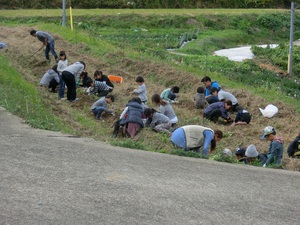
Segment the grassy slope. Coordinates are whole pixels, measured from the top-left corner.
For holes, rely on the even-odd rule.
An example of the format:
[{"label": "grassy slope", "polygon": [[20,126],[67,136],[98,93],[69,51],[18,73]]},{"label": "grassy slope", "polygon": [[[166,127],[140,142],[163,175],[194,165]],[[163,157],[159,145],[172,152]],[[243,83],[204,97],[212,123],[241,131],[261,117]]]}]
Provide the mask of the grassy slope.
[{"label": "grassy slope", "polygon": [[[194,16],[199,15],[220,15],[229,14],[233,15],[250,14],[262,14],[269,13],[286,12],[289,10],[283,9],[161,9],[157,10],[151,9],[88,9],[90,10],[84,9],[73,9],[72,12],[74,16],[88,16],[107,15],[126,14],[155,15],[190,15]],[[62,15],[62,9],[49,9],[39,10],[31,9],[33,10],[27,9],[22,10],[1,10],[1,16],[6,17],[34,17],[38,16],[43,17],[58,17]],[[70,14],[70,9],[66,9],[66,15],[69,16]]]},{"label": "grassy slope", "polygon": [[[292,137],[296,133],[287,126],[291,121],[298,122],[293,116],[298,115],[292,108],[300,106],[296,101],[283,96],[278,100],[279,92],[271,88],[253,87],[234,82],[218,73],[195,69],[188,66],[175,64],[171,62],[162,63],[160,59],[154,59],[144,54],[138,53],[129,49],[119,49],[105,42],[100,42],[82,32],[71,32],[67,29],[58,26],[46,24],[33,25],[42,30],[47,30],[55,35],[57,42],[57,49],[63,48],[67,50],[70,61],[84,59],[88,64],[88,70],[90,74],[99,67],[107,73],[121,74],[125,79],[123,86],[118,86],[114,92],[117,97],[116,110],[120,113],[128,99],[127,93],[135,87],[134,79],[138,74],[146,77],[149,96],[156,92],[158,93],[166,87],[179,83],[182,88],[180,95],[180,105],[174,107],[180,119],[179,125],[190,124],[201,124],[215,128],[220,128],[224,131],[226,136],[219,145],[219,149],[226,147],[233,149],[239,145],[246,146],[251,143],[256,144],[261,152],[267,148],[267,143],[260,141],[261,129],[266,125],[271,124],[280,130],[280,134],[285,134]],[[206,121],[202,121],[199,111],[194,109],[191,97],[199,84],[199,80],[204,73],[219,81],[224,87],[230,90],[237,96],[241,103],[253,113],[253,121],[251,126],[235,128],[212,124]],[[57,101],[54,96],[44,92],[39,92],[45,97],[43,102],[51,108],[49,112],[61,117],[65,123],[70,123],[73,128],[73,132],[80,135],[91,136],[101,140],[112,141],[110,137],[111,132],[109,127],[115,119],[109,117],[100,127],[92,118],[88,116],[89,106],[95,99],[81,96],[85,103],[72,106]],[[6,30],[10,34],[17,33],[14,38],[22,37],[25,42],[31,44],[20,49],[16,49],[5,54],[15,65],[19,64],[18,70],[32,83],[36,83],[47,68],[45,65],[39,65],[34,61],[39,61],[39,55],[29,59],[31,51],[39,45],[25,33],[30,28],[26,28]],[[163,152],[174,152],[166,135],[155,134],[150,129],[146,129],[137,137],[135,143],[125,139],[115,142],[114,144]],[[258,111],[258,107],[262,107],[270,102],[274,102],[281,107],[277,119],[267,120],[261,117]],[[17,40],[11,40],[13,46],[21,43]],[[289,102],[294,106],[287,106],[282,102]],[[265,98],[256,97],[257,94]],[[19,50],[23,56],[18,55]],[[183,154],[181,151],[175,154]]]}]

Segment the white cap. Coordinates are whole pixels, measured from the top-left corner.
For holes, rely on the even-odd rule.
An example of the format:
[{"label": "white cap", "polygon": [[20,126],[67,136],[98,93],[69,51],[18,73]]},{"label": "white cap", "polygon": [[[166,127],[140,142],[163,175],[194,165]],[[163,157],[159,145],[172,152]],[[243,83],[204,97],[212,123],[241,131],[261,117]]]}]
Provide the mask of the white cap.
[{"label": "white cap", "polygon": [[228,155],[226,156],[232,157],[232,155],[233,155],[231,150],[227,148],[226,147],[223,151],[223,154]]}]

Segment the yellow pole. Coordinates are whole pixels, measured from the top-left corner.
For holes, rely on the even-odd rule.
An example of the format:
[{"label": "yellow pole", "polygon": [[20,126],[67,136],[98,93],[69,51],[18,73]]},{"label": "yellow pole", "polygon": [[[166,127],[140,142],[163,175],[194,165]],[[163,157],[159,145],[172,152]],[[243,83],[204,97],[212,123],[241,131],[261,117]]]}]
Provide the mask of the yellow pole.
[{"label": "yellow pole", "polygon": [[74,29],[73,28],[73,24],[72,11],[72,7],[70,7],[70,22],[72,32]]}]

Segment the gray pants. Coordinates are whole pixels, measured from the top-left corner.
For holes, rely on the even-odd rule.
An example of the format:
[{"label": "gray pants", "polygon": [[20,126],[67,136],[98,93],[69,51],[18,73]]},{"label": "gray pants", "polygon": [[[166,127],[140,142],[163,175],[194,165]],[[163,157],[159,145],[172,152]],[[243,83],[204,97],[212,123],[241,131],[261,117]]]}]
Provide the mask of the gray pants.
[{"label": "gray pants", "polygon": [[163,132],[170,133],[169,129],[172,127],[172,123],[170,122],[166,123],[164,123],[156,125],[153,129],[158,132]]}]

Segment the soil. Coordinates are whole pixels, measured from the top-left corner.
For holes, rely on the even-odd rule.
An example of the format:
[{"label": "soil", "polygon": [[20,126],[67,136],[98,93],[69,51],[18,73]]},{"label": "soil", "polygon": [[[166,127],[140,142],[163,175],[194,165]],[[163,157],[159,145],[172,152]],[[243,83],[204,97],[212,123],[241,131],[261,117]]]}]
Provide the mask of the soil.
[{"label": "soil", "polygon": [[[180,121],[187,121],[186,124],[179,122],[178,126],[189,124],[193,124],[193,121],[201,121],[202,125],[209,126],[213,129],[220,129],[226,134],[219,145],[228,148],[234,151],[236,147],[241,146],[247,147],[248,145],[253,144],[257,147],[260,152],[267,152],[269,143],[260,139],[264,127],[270,125],[274,126],[277,130],[277,135],[285,138],[285,149],[287,149],[288,145],[300,131],[299,114],[291,107],[280,101],[280,95],[276,102],[269,102],[265,99],[256,96],[247,90],[243,89],[238,90],[227,87],[222,87],[223,89],[232,93],[238,98],[239,104],[248,110],[252,115],[252,120],[249,125],[232,127],[227,125],[210,123],[201,119],[203,111],[194,107],[193,97],[198,86],[202,85],[200,81],[202,77],[198,77],[194,74],[178,70],[162,63],[150,61],[136,61],[127,57],[121,52],[112,53],[105,55],[105,58],[96,58],[85,52],[86,46],[84,43],[78,43],[74,45],[64,40],[61,36],[53,34],[56,46],[55,47],[57,53],[61,50],[66,50],[69,63],[73,63],[77,61],[84,61],[87,66],[86,70],[91,78],[96,69],[102,70],[107,75],[111,74],[123,76],[123,84],[116,84],[113,93],[116,99],[114,105],[117,115],[121,113],[125,106],[127,101],[132,97],[130,93],[137,87],[134,79],[138,76],[143,76],[147,87],[149,100],[154,93],[160,93],[166,88],[175,85],[180,86],[179,100],[179,104],[172,105]],[[0,40],[9,46],[2,50],[3,54],[7,56],[26,80],[36,85],[44,99],[45,103],[52,109],[53,113],[63,119],[66,124],[70,124],[75,130],[80,130],[82,136],[86,136],[95,137],[91,130],[83,127],[80,123],[76,121],[72,115],[74,109],[83,114],[92,117],[88,112],[90,107],[97,98],[93,96],[86,95],[82,89],[77,90],[77,94],[80,99],[77,103],[69,103],[65,101],[58,100],[57,95],[39,87],[39,82],[44,73],[54,65],[54,59],[51,65],[47,64],[42,51],[36,54],[33,53],[41,46],[42,43],[30,36],[29,31],[33,28],[27,27],[0,27]],[[278,107],[279,111],[274,117],[270,119],[263,117],[258,108],[264,108],[267,104],[272,104]],[[284,161],[285,168],[291,170],[300,170],[300,164],[299,160],[290,159],[285,156]],[[145,146],[148,142],[153,144],[152,133],[147,131],[143,132],[144,137],[139,141],[143,141]],[[111,127],[116,117],[107,116],[102,124],[112,131]],[[158,140],[157,149],[166,148],[171,148],[171,144],[165,142],[159,143]],[[99,135],[99,139],[106,141],[111,140],[111,131],[108,135]],[[267,69],[273,70],[276,67],[268,66]],[[148,106],[153,107],[150,100]],[[114,63],[109,63],[111,58]],[[236,116],[232,114],[232,119]],[[262,67],[266,68],[263,64]]]}]

